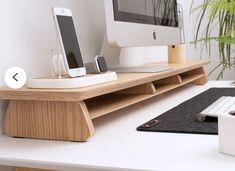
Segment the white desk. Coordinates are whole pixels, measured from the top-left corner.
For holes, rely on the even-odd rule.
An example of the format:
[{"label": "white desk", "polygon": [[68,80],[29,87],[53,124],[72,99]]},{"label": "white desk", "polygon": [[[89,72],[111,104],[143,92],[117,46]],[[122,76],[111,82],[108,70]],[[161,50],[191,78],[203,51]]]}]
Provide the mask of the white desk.
[{"label": "white desk", "polygon": [[212,135],[177,134],[163,133],[137,132],[136,127],[190,98],[211,87],[229,86],[232,83],[228,81],[218,82],[213,81],[203,86],[190,86],[178,89],[134,106],[128,108],[108,115],[95,120],[96,133],[95,136],[85,143],[61,142],[38,140],[16,139],[4,136],[0,136],[0,165],[19,166],[23,167],[70,171],[77,171],[82,168],[86,168],[106,170],[139,170],[176,171],[197,171],[201,170],[214,171],[219,171],[223,170],[230,171],[235,171],[235,158],[218,153],[218,136]]}]

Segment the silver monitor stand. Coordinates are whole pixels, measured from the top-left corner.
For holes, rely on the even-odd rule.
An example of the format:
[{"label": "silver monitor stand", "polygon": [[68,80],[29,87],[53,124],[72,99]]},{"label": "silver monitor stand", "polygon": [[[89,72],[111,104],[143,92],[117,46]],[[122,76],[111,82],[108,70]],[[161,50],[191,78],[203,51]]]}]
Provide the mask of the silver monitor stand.
[{"label": "silver monitor stand", "polygon": [[[157,52],[150,52],[151,50],[147,47],[125,47],[121,48],[120,56],[119,57],[120,65],[112,66],[114,67],[109,67],[109,70],[112,70],[121,73],[154,73],[161,72],[173,69],[173,68],[170,67],[163,64],[156,65],[146,64],[145,59],[149,57],[149,56],[153,56],[157,54]],[[153,53],[155,54],[150,54]]]}]

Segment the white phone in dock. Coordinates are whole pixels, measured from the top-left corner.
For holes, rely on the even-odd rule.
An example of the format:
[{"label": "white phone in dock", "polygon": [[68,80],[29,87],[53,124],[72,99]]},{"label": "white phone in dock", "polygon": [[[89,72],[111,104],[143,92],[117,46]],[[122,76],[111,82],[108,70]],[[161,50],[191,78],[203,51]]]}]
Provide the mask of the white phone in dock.
[{"label": "white phone in dock", "polygon": [[80,48],[78,39],[72,16],[72,11],[69,9],[55,7],[53,10],[56,25],[59,37],[61,48],[63,54],[62,54],[66,69],[67,72],[70,77],[75,77],[82,76],[86,75],[86,71],[84,63],[82,57],[81,49]]}]

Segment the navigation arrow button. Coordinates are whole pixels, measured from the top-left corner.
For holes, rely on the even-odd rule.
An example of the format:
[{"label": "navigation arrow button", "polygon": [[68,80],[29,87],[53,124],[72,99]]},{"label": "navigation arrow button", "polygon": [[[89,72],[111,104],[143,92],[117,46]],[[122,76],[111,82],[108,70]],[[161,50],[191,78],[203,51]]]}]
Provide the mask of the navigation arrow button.
[{"label": "navigation arrow button", "polygon": [[9,88],[16,89],[22,88],[25,84],[27,79],[26,73],[22,68],[18,67],[12,67],[8,69],[5,74],[4,79],[6,84]]}]

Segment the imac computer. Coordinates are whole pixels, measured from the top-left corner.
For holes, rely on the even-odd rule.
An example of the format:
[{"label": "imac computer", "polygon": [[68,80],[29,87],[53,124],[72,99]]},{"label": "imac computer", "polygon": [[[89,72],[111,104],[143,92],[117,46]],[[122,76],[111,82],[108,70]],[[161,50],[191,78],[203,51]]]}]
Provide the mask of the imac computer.
[{"label": "imac computer", "polygon": [[148,49],[147,47],[172,45],[180,44],[181,40],[181,30],[179,27],[179,19],[177,7],[177,0],[104,0],[105,7],[106,23],[106,30],[107,34],[108,44],[113,47],[121,47],[120,58],[120,66],[115,68],[116,71],[122,72],[154,72],[166,70],[171,68],[163,67],[164,66],[153,69],[154,68],[142,67],[140,63],[136,67],[135,60],[139,58],[148,58],[146,51]]}]

